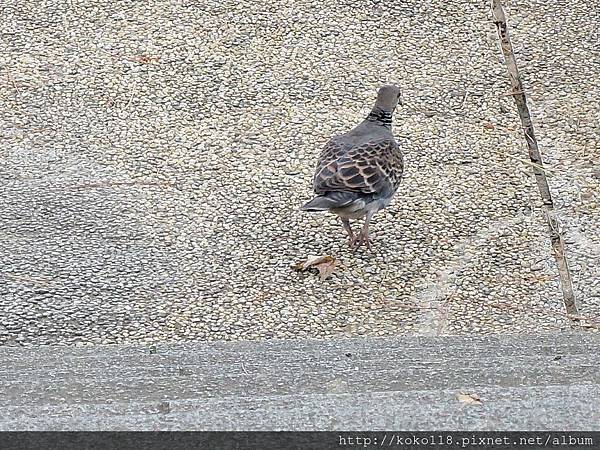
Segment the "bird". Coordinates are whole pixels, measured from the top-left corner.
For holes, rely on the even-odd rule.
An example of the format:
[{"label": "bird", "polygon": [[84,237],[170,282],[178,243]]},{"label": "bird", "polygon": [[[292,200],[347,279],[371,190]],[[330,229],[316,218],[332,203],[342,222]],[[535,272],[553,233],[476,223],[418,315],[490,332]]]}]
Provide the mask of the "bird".
[{"label": "bird", "polygon": [[[333,136],[326,144],[319,155],[313,182],[313,189],[316,196],[302,206],[300,210],[310,212],[329,211],[338,215],[349,238],[349,246],[355,250],[364,244],[370,251],[372,247],[369,232],[369,225],[374,214],[389,205],[399,186],[404,170],[404,160],[403,155],[392,133],[392,117],[397,105],[402,105],[400,88],[396,85],[388,84],[379,88],[374,106],[364,120],[349,132]],[[364,218],[364,224],[360,232],[356,233],[352,229],[350,220],[354,220]]]}]

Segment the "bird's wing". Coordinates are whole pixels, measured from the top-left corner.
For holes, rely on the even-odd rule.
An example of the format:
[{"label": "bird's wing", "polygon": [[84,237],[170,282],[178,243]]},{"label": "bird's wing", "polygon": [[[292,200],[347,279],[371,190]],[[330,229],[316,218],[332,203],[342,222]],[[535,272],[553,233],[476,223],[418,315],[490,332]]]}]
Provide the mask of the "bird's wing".
[{"label": "bird's wing", "polygon": [[403,159],[397,144],[392,138],[386,138],[360,144],[350,148],[342,142],[333,140],[328,143],[321,154],[314,180],[314,189],[317,194],[322,194],[333,191],[348,191],[369,194],[380,194],[385,195],[393,193],[399,185],[403,170]]}]

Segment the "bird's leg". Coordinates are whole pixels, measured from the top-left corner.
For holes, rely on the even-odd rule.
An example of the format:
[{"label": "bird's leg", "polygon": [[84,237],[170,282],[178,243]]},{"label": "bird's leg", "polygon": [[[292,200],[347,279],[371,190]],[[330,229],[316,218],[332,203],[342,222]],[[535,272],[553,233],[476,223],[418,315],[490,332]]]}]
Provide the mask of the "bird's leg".
[{"label": "bird's leg", "polygon": [[342,222],[344,228],[348,234],[350,239],[350,245],[352,248],[355,239],[355,235],[351,227],[349,219],[345,219],[341,218]]},{"label": "bird's leg", "polygon": [[369,223],[374,213],[373,211],[369,211],[366,215],[364,224],[359,234],[355,238],[353,243],[355,250],[363,244],[370,250],[372,249],[371,242],[369,238]]}]

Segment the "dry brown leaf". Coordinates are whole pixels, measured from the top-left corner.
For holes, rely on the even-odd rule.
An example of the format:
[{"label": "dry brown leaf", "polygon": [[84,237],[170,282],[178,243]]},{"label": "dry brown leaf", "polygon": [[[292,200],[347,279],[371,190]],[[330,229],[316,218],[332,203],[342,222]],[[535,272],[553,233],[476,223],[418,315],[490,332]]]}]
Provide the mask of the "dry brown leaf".
[{"label": "dry brown leaf", "polygon": [[321,281],[330,277],[336,270],[339,263],[335,258],[329,255],[325,255],[323,256],[309,256],[306,261],[304,261],[297,263],[292,266],[293,269],[299,271],[305,271],[312,268],[317,269],[319,273]]},{"label": "dry brown leaf", "polygon": [[461,402],[468,404],[477,405],[481,405],[482,403],[480,397],[476,394],[471,394],[459,393],[461,394],[457,394],[457,399]]}]

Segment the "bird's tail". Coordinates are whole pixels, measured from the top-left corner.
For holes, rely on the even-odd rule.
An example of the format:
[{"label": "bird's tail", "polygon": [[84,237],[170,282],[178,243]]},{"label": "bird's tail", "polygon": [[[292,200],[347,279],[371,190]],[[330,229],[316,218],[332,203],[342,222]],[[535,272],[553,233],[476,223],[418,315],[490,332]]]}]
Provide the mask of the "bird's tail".
[{"label": "bird's tail", "polygon": [[323,195],[319,195],[299,208],[304,211],[316,212],[319,211],[325,211],[334,208],[338,208],[346,206],[353,202],[359,196],[355,193],[351,192],[329,192]]}]

